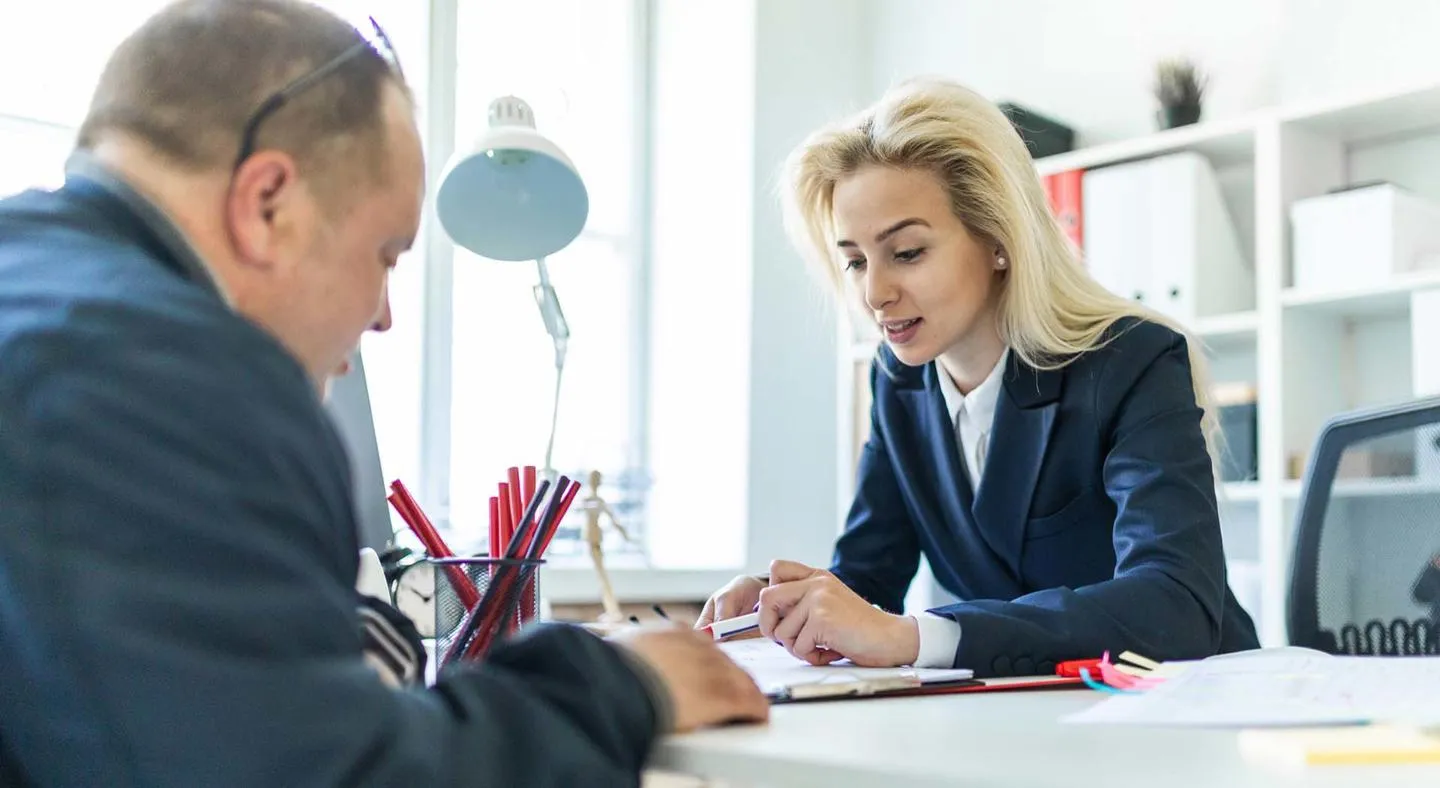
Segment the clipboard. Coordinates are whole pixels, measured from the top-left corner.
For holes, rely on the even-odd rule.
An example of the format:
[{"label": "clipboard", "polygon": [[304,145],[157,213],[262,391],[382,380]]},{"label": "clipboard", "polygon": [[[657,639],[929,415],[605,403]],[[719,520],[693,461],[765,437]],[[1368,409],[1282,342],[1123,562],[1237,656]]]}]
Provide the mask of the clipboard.
[{"label": "clipboard", "polygon": [[787,686],[767,693],[766,697],[772,704],[871,697],[897,697],[910,695],[939,694],[946,691],[982,687],[982,682],[972,678],[953,679],[926,683],[916,676],[896,676],[882,678],[805,682]]},{"label": "clipboard", "polygon": [[1087,689],[1081,678],[1048,675],[986,679],[960,679],[927,683],[906,677],[860,681],[804,684],[790,688],[786,691],[766,694],[772,703],[783,703],[816,700],[871,697],[913,697],[937,695],[1069,689]]},{"label": "clipboard", "polygon": [[850,666],[842,662],[823,667],[811,666],[797,659],[778,644],[764,639],[745,639],[722,643],[721,648],[752,676],[771,704],[878,697],[906,697],[947,694],[1068,688],[1086,688],[1080,677],[1052,674],[1046,675],[977,679],[969,669],[869,668]]},{"label": "clipboard", "polygon": [[951,684],[927,685],[905,694],[922,695],[1040,690],[1065,689],[1087,689],[1081,678],[1050,675],[1037,675],[986,679],[973,679],[968,682]]},{"label": "clipboard", "polygon": [[781,703],[828,699],[870,697],[933,689],[945,686],[974,685],[973,672],[967,669],[930,669],[907,667],[884,668],[856,666],[843,661],[826,666],[814,666],[796,658],[778,644],[765,639],[756,638],[723,642],[719,646],[743,669],[749,673],[772,703]]}]

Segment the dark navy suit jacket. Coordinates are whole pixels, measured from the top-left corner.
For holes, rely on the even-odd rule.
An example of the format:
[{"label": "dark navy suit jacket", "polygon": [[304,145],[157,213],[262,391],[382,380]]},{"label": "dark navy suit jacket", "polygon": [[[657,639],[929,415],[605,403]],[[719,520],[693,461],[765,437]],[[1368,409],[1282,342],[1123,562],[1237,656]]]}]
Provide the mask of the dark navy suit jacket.
[{"label": "dark navy suit jacket", "polygon": [[924,552],[938,581],[961,602],[933,610],[962,626],[955,664],[985,676],[1051,673],[1059,661],[1130,650],[1155,659],[1195,658],[1258,646],[1254,625],[1228,588],[1213,474],[1201,427],[1184,337],[1157,323],[1126,318],[1110,330],[1108,344],[1080,356],[1057,371],[1036,371],[1010,353],[978,492],[971,490],[933,364],[907,368],[885,347],[872,367],[872,431],[860,457],[857,490],[844,533],[836,545],[832,571],[863,598],[897,612]]},{"label": "dark navy suit jacket", "polygon": [[0,786],[66,786],[636,785],[657,731],[669,724],[655,677],[621,651],[576,628],[544,627],[497,648],[480,667],[447,671],[432,689],[392,689],[365,663],[356,608],[357,533],[345,450],[305,372],[273,337],[226,307],[196,258],[159,213],[121,186],[73,176],[58,193],[33,192],[0,202]]}]

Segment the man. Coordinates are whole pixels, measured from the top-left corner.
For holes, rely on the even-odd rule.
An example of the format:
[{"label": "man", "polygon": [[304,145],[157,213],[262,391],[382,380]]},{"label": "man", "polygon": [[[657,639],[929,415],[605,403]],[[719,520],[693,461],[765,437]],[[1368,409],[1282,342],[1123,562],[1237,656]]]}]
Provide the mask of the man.
[{"label": "man", "polygon": [[433,688],[392,688],[364,662],[356,613],[356,536],[344,450],[321,409],[320,392],[366,329],[388,328],[387,273],[415,236],[422,206],[423,161],[410,98],[398,71],[356,30],[328,13],[292,0],[186,0],[159,13],[117,48],[99,81],[64,188],[0,201],[0,785],[188,786],[335,785],[635,785],[656,734],[725,721],[764,719],[766,703],[750,679],[702,636],[679,630],[647,632],[615,644],[566,627],[542,628],[495,650],[482,665],[445,674]]}]

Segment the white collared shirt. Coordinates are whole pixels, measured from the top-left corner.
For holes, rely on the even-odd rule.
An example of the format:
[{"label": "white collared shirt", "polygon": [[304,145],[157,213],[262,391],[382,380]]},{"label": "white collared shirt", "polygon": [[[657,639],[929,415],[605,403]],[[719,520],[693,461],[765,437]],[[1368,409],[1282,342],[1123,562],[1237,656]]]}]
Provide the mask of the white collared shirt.
[{"label": "white collared shirt", "polygon": [[[1009,355],[1008,347],[986,378],[967,395],[961,393],[947,372],[936,362],[936,373],[972,492],[978,495],[992,432],[995,412],[1002,385],[1003,374]],[[919,653],[914,666],[948,668],[953,666],[961,632],[959,623],[949,618],[927,613],[916,617],[919,634]]]},{"label": "white collared shirt", "polygon": [[999,395],[1002,388],[1002,376],[1010,352],[1007,348],[986,378],[967,395],[961,394],[950,376],[937,364],[936,372],[952,425],[957,435],[957,443],[968,474],[972,493],[978,494]]}]

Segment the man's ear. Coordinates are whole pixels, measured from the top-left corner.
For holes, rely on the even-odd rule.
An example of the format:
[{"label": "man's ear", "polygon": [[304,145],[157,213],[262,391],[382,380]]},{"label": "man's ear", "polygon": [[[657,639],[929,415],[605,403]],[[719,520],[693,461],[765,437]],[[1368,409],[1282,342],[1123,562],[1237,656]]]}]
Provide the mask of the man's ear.
[{"label": "man's ear", "polygon": [[294,209],[299,190],[298,170],[292,157],[280,151],[263,151],[248,158],[235,172],[227,198],[226,217],[238,261],[245,266],[269,268],[275,264],[280,246],[287,242],[291,230],[290,209]]}]

